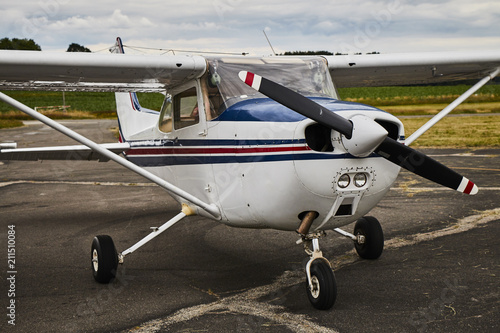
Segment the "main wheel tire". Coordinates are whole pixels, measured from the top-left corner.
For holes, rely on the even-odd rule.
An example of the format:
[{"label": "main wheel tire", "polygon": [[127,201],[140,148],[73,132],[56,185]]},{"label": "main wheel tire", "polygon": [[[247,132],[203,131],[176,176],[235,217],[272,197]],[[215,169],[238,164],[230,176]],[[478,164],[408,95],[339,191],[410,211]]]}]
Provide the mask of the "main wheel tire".
[{"label": "main wheel tire", "polygon": [[354,229],[354,236],[362,235],[366,238],[363,244],[359,244],[356,240],[355,247],[357,252],[360,257],[366,259],[375,259],[379,258],[383,251],[384,243],[384,238],[382,229],[380,224],[378,220],[373,217],[367,216],[359,219],[356,223]]},{"label": "main wheel tire", "polygon": [[110,282],[116,275],[118,263],[118,255],[112,239],[110,236],[104,235],[99,235],[93,239],[91,251],[91,265],[94,278],[97,282],[106,284]]},{"label": "main wheel tire", "polygon": [[324,260],[318,259],[312,262],[310,270],[311,276],[311,280],[313,287],[312,291],[307,282],[306,283],[308,297],[311,303],[316,309],[323,310],[328,310],[334,305],[337,295],[337,286],[334,273],[330,266]]}]

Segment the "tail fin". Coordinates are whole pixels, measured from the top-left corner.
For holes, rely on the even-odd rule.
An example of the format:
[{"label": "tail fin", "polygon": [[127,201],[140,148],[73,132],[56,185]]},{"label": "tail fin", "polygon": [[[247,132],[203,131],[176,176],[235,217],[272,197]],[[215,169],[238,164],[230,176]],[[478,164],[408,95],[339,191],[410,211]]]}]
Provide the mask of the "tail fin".
[{"label": "tail fin", "polygon": [[[115,95],[120,135],[120,141],[123,142],[133,139],[136,135],[149,129],[156,125],[160,112],[144,108],[140,104],[138,98],[135,92],[130,93],[118,92]],[[111,50],[112,53],[117,53],[124,54],[123,44],[120,37],[118,37],[115,46]]]}]

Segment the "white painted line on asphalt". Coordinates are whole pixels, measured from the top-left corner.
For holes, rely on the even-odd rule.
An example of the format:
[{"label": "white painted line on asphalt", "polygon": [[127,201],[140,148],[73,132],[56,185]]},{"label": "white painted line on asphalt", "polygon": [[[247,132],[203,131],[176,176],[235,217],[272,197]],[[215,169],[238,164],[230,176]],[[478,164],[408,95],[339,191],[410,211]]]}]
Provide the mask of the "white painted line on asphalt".
[{"label": "white painted line on asphalt", "polygon": [[[122,186],[145,187],[156,187],[157,185],[153,183],[144,183],[122,182],[110,182],[88,181],[46,181],[24,180],[17,180],[13,181],[0,182],[0,188],[12,185],[21,184],[54,184],[77,185],[82,185],[89,186],[87,185],[110,186]],[[393,191],[416,191],[421,192],[444,191],[448,191],[451,193],[455,193],[454,191],[444,187],[412,187],[404,188],[398,187],[394,187],[390,189]],[[479,187],[479,191],[500,191],[500,187]]]},{"label": "white painted line on asphalt", "polygon": [[[424,192],[428,192],[443,191],[448,191],[451,193],[456,193],[456,192],[448,188],[442,187],[409,187],[407,188],[395,187],[390,189],[393,191]],[[500,191],[500,187],[479,187],[479,191]]]},{"label": "white painted line on asphalt", "polygon": [[[188,321],[208,314],[213,315],[230,313],[260,317],[285,326],[293,332],[336,332],[335,330],[318,325],[305,315],[287,312],[285,307],[280,305],[273,305],[257,300],[266,295],[274,294],[284,296],[282,290],[303,283],[305,278],[301,269],[294,271],[286,271],[271,284],[258,287],[236,295],[220,299],[214,302],[182,309],[167,317],[150,321],[125,332],[132,333],[155,333],[174,324]],[[447,228],[429,232],[411,235],[404,238],[396,238],[385,241],[385,250],[409,246],[441,237],[464,232],[493,221],[500,219],[500,207],[492,210],[483,211],[478,214],[463,218]],[[333,266],[337,269],[360,260],[355,251],[354,249],[344,254],[339,255],[337,260],[331,260]]]},{"label": "white painted line on asphalt", "polygon": [[433,157],[472,157],[491,158],[495,157],[498,155],[491,154],[487,155],[483,154],[465,153],[456,153],[452,154],[430,154],[426,156]]},{"label": "white painted line on asphalt", "polygon": [[89,186],[87,185],[108,186],[122,186],[143,187],[156,187],[157,185],[153,183],[138,183],[116,182],[90,182],[92,181],[85,182],[79,181],[81,182],[67,181],[45,181],[23,180],[15,180],[17,181],[0,182],[0,188],[12,185],[19,184],[56,184],[75,185],[84,185]]}]

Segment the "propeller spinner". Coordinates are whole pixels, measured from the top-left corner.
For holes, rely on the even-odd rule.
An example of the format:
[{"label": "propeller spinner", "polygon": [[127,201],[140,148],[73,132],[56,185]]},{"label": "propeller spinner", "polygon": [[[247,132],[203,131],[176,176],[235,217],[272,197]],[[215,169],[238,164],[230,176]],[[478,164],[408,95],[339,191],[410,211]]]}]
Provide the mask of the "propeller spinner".
[{"label": "propeller spinner", "polygon": [[463,193],[473,195],[478,192],[478,187],[471,181],[424,154],[402,144],[387,136],[387,131],[370,118],[362,116],[355,116],[350,120],[344,118],[311,100],[279,84],[251,72],[241,71],[238,75],[242,81],[256,90],[283,105],[313,120],[342,134],[343,144],[347,151],[354,156],[361,157],[367,156],[374,152],[391,162],[429,180]]}]

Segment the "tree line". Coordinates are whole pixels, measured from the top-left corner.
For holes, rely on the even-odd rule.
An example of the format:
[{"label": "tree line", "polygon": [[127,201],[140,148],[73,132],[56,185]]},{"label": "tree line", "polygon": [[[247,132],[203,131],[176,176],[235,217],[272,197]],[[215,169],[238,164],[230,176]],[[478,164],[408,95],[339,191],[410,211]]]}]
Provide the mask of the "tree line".
[{"label": "tree line", "polygon": [[[15,38],[11,39],[7,38],[0,39],[0,49],[15,50],[30,50],[41,51],[41,47],[32,39],[19,39]],[[322,50],[324,51],[288,51],[279,55],[296,55],[294,56],[303,55],[309,56],[318,55],[346,55],[340,52],[334,53],[328,51]],[[67,52],[91,52],[91,50],[79,44],[75,43],[71,43],[68,47]],[[379,52],[373,51],[366,54],[379,54]]]},{"label": "tree line", "polygon": [[[0,49],[7,50],[23,50],[42,51],[41,47],[32,39],[26,39],[11,38],[13,39],[5,38],[0,39]],[[83,46],[76,43],[71,43],[68,47],[67,52],[91,52],[91,50]]]},{"label": "tree line", "polygon": [[[329,51],[287,51],[282,54],[279,55],[296,55],[294,56],[301,55],[311,56],[316,55],[347,55],[347,54],[339,52],[333,53]],[[380,52],[374,51],[373,52],[365,53],[368,54],[380,54]],[[355,53],[360,55],[363,53]]]}]

